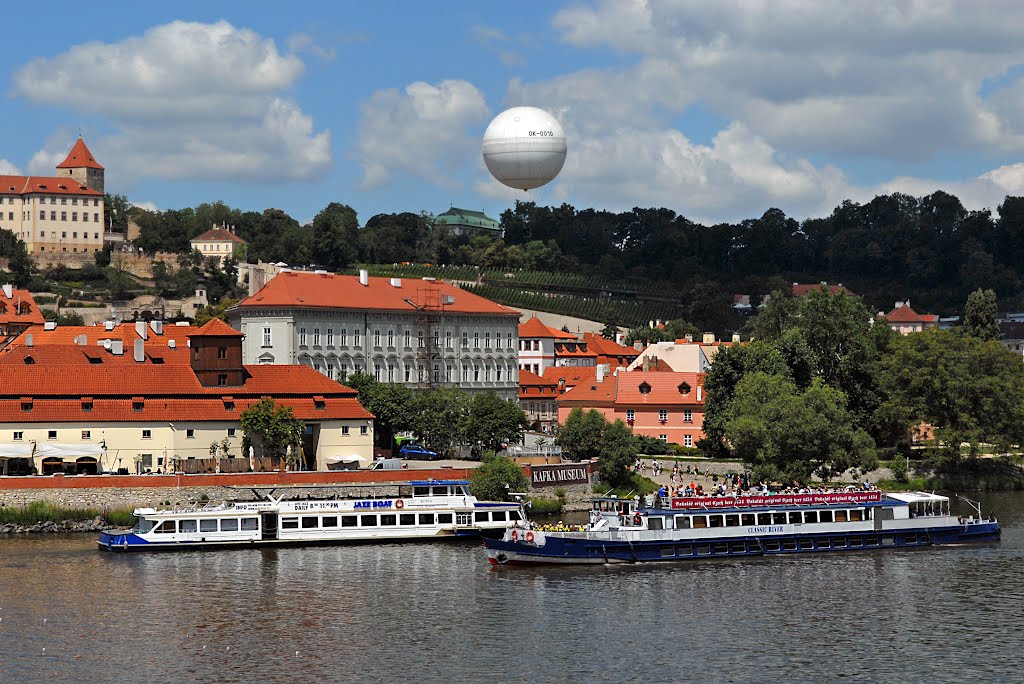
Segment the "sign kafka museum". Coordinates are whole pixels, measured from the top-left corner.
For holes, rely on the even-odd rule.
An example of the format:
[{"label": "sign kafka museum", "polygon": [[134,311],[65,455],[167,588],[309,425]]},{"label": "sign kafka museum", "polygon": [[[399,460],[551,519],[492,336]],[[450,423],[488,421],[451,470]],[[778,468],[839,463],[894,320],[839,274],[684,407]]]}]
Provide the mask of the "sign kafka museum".
[{"label": "sign kafka museum", "polygon": [[559,465],[532,466],[532,485],[536,487],[572,484],[585,484],[589,482],[589,476],[587,464],[562,464]]}]

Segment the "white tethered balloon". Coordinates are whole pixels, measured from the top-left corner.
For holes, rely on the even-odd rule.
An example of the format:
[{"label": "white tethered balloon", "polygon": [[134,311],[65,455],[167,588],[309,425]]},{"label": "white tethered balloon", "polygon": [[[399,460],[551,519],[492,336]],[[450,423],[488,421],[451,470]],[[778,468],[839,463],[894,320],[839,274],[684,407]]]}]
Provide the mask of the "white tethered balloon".
[{"label": "white tethered balloon", "polygon": [[558,175],[564,164],[567,149],[564,131],[558,121],[546,111],[533,107],[515,107],[502,112],[492,120],[485,132],[482,144],[482,154],[488,170],[496,180],[509,187],[522,190],[528,190],[540,187],[550,182]]}]

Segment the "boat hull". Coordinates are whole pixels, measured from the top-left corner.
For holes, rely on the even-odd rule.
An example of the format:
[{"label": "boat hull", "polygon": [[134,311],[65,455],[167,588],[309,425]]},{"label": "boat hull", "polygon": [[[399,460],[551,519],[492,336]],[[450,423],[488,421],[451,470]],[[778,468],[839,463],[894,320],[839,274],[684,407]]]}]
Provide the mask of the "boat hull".
[{"label": "boat hull", "polygon": [[688,561],[716,558],[833,552],[895,548],[917,548],[927,546],[996,542],[1000,540],[999,523],[987,522],[943,528],[925,527],[836,534],[803,534],[779,536],[731,536],[694,538],[690,537],[626,540],[585,533],[536,533],[534,540],[518,539],[488,539],[484,542],[489,562],[493,565],[552,564],[597,564]]}]

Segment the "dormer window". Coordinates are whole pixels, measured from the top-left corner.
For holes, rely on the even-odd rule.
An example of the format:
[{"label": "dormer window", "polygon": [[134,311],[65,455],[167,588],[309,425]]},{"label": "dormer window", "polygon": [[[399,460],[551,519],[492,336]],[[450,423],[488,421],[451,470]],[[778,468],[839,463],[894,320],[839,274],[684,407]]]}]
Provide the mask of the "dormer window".
[{"label": "dormer window", "polygon": [[92,398],[82,398],[81,407],[83,412],[89,412],[93,411],[93,406],[94,406]]},{"label": "dormer window", "polygon": [[24,364],[29,365],[34,365],[35,363],[35,359],[30,355],[26,355],[23,360]]},{"label": "dormer window", "polygon": [[642,382],[638,387],[640,394],[646,395],[651,392],[651,386],[646,382]]},{"label": "dormer window", "polygon": [[678,386],[678,390],[680,394],[686,396],[691,392],[691,388],[689,384],[684,382]]},{"label": "dormer window", "polygon": [[33,408],[33,402],[32,398],[22,398],[21,403],[21,410],[24,412],[31,412]]},{"label": "dormer window", "polygon": [[132,412],[140,412],[144,410],[144,399],[140,398],[133,398],[132,403]]},{"label": "dormer window", "polygon": [[316,396],[312,399],[314,399],[314,406],[315,410],[325,410],[326,404],[324,397],[320,396]]}]

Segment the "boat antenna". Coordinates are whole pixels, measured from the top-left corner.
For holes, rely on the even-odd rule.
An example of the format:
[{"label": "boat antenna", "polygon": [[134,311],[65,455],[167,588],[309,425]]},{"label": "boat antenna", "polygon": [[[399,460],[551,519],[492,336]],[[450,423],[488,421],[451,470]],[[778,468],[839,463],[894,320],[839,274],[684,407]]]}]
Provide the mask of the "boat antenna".
[{"label": "boat antenna", "polygon": [[982,519],[981,505],[980,501],[976,501],[963,496],[959,494],[956,494],[957,498],[962,500],[966,502],[974,508],[978,515],[978,519]]}]

